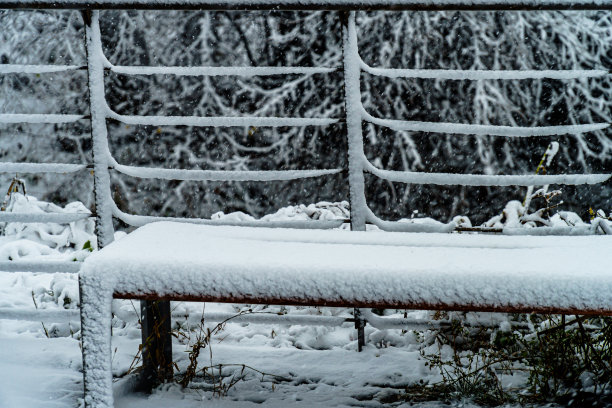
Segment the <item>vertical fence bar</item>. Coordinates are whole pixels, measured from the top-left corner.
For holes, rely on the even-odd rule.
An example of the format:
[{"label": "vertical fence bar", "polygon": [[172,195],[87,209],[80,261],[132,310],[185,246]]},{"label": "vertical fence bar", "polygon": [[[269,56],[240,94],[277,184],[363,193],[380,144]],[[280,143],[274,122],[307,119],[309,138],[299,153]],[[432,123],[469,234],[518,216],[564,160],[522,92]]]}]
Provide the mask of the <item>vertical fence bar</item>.
[{"label": "vertical fence bar", "polygon": [[355,11],[341,12],[344,80],[346,121],[348,144],[348,171],[349,177],[351,229],[357,231],[365,231],[366,215],[367,206],[365,194],[364,169],[364,162],[365,158],[363,144],[361,103],[360,80],[361,70],[359,60],[357,39],[355,23]]},{"label": "vertical fence bar", "polygon": [[[112,200],[109,167],[110,150],[108,145],[107,112],[104,83],[104,58],[99,21],[99,11],[85,10],[82,14],[85,25],[89,100],[90,104],[92,148],[94,167],[94,193],[96,213],[96,233],[99,250],[114,240],[114,232],[112,214]],[[172,348],[170,331],[171,327],[170,301],[141,301],[142,343],[143,372],[141,386],[144,390],[150,390],[161,379],[172,378]],[[85,383],[87,396],[88,383]]]},{"label": "vertical fence bar", "polygon": [[108,166],[109,153],[106,120],[106,106],[104,84],[104,63],[99,22],[99,11],[86,10],[82,12],[85,25],[88,82],[91,122],[92,151],[94,166],[94,194],[96,214],[96,232],[98,243],[98,249],[112,243],[114,234],[112,217],[111,192],[110,176]]},{"label": "vertical fence bar", "polygon": [[[360,82],[361,70],[359,60],[354,11],[342,11],[341,15],[345,102],[346,121],[348,145],[348,171],[350,202],[350,208],[351,230],[358,231],[365,231],[367,202],[366,204],[364,173],[363,165],[365,160],[363,146],[361,100]],[[358,351],[361,352],[365,343],[365,321],[359,308],[355,308],[353,312],[358,341]]]},{"label": "vertical fence bar", "polygon": [[[110,176],[108,166],[108,148],[105,112],[106,105],[104,91],[104,71],[99,23],[99,11],[83,10],[82,15],[85,28],[85,46],[87,65],[89,104],[91,123],[92,154],[94,165],[93,173],[94,177],[94,197],[96,217],[96,230],[97,244],[99,249],[111,243],[113,239],[113,232],[110,181]],[[89,400],[90,393],[96,390],[102,380],[93,376],[88,372],[90,367],[86,364],[89,359],[89,353],[96,353],[87,346],[90,338],[100,334],[89,331],[87,321],[83,307],[80,312],[82,332],[81,340],[83,347],[82,351],[85,404],[87,408],[105,404],[104,402]],[[85,299],[79,278],[79,290],[81,299]]]}]

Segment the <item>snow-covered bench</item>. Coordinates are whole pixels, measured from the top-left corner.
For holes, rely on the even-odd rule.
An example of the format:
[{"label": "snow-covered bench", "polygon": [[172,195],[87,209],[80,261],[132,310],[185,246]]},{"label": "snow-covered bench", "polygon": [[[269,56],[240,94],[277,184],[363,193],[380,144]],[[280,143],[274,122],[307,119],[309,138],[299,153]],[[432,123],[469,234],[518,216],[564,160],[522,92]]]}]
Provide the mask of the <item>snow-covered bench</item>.
[{"label": "snow-covered bench", "polygon": [[195,225],[169,222],[148,224],[86,259],[80,275],[81,291],[82,337],[87,407],[111,407],[113,403],[111,365],[111,302],[113,298],[183,300],[245,303],[456,310],[598,314],[612,314],[612,236],[555,237],[396,233],[376,231],[360,232],[337,230],[326,231]]},{"label": "snow-covered bench", "polygon": [[[345,90],[348,168],[280,171],[223,171],[140,168],[118,164],[108,149],[105,122],[109,117],[129,124],[209,126],[243,126],[248,123],[266,126],[296,126],[330,124],[338,119],[329,118],[138,117],[118,115],[109,109],[104,99],[103,67],[121,71],[121,67],[104,65],[97,12],[83,14],[87,25],[92,127],[94,147],[98,241],[104,248],[86,260],[80,274],[85,393],[86,407],[109,407],[113,405],[110,334],[111,302],[114,297],[147,300],[184,300],[264,304],[454,310],[596,314],[612,314],[611,236],[506,236],[447,234],[458,229],[455,223],[432,225],[383,221],[368,208],[365,191],[365,173],[397,183],[487,186],[570,184],[597,184],[610,179],[610,174],[510,175],[450,174],[383,170],[368,161],[363,148],[362,127],[363,121],[400,130],[484,134],[513,137],[562,135],[605,129],[609,124],[533,127],[486,126],[475,124],[449,124],[382,119],[371,116],[361,104],[360,75],[361,69],[396,77],[416,77],[413,70],[372,71],[359,58],[354,13],[342,13],[344,86]],[[350,191],[350,220],[353,231],[327,230],[260,229],[244,226],[194,225],[175,222],[156,222],[160,217],[126,214],[111,199],[109,168],[132,177],[178,180],[257,181],[287,180],[346,172]],[[607,222],[587,228],[573,226],[540,228],[536,231],[483,230],[489,232],[551,234],[594,234],[598,228],[609,231]],[[139,229],[117,242],[112,242],[113,216]],[[504,71],[504,79],[540,77],[538,72]],[[580,71],[562,72],[573,79],[596,74]],[[366,231],[366,224],[396,232]],[[139,73],[163,72],[140,66]],[[201,219],[188,221],[211,225],[216,222]],[[309,221],[303,228],[322,226]],[[143,324],[150,325],[152,319],[143,316]],[[228,75],[224,67],[216,73]]]}]

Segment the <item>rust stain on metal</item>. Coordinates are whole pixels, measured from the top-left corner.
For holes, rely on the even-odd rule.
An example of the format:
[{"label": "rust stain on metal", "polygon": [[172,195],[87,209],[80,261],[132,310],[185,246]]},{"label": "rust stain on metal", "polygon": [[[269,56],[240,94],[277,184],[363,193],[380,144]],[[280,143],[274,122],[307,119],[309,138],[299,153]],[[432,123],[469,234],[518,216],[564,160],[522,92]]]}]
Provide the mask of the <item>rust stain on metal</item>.
[{"label": "rust stain on metal", "polygon": [[409,302],[363,301],[355,299],[330,300],[322,298],[260,297],[252,296],[237,296],[221,297],[209,295],[195,295],[177,294],[161,296],[155,293],[115,293],[113,297],[123,299],[154,300],[188,301],[201,302],[236,303],[300,306],[345,307],[392,309],[428,310],[451,311],[480,312],[519,313],[590,315],[612,316],[612,310],[600,309],[590,309],[547,306],[539,306],[515,304],[511,305],[477,304],[452,304],[417,302]]}]

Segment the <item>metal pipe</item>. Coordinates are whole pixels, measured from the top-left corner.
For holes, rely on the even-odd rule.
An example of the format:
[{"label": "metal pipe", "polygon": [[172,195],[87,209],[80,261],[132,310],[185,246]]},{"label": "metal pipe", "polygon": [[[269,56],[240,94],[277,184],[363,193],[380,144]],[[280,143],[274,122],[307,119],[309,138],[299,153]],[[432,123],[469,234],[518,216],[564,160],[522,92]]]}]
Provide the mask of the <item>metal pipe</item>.
[{"label": "metal pipe", "polygon": [[612,10],[612,2],[608,0],[515,0],[511,1],[497,0],[369,0],[365,1],[353,0],[286,0],[282,1],[264,0],[234,0],[230,1],[210,0],[161,0],[157,1],[145,0],[0,0],[0,9],[59,9],[104,10],[108,9],[151,10],[232,10],[240,11],[259,10],[297,11],[304,10],[330,10],[343,11],[358,10],[371,11],[375,10],[404,11],[487,11],[505,10],[512,11],[567,10]]},{"label": "metal pipe", "polygon": [[91,120],[91,134],[93,145],[92,151],[94,166],[94,193],[97,218],[96,229],[98,248],[102,248],[112,242],[114,238],[114,232],[112,216],[112,201],[108,158],[110,155],[108,147],[108,141],[106,121],[106,103],[105,99],[103,54],[99,22],[99,11],[83,11],[83,17],[85,24],[88,86]]}]

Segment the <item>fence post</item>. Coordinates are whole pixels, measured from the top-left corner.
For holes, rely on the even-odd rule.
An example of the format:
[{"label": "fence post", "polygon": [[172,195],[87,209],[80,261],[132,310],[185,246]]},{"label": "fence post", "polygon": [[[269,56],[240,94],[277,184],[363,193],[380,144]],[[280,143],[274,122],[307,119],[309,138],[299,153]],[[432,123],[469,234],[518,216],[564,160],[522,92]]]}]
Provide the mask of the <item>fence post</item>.
[{"label": "fence post", "polygon": [[[99,11],[83,10],[81,13],[84,24],[85,38],[85,48],[87,63],[87,87],[89,99],[90,121],[91,119],[90,130],[91,131],[94,185],[94,200],[96,220],[95,230],[97,239],[97,245],[99,249],[113,241],[112,208],[109,204],[110,194],[110,176],[108,168],[107,145],[107,134],[105,114],[104,89],[104,68],[99,57],[101,46],[98,17]],[[87,396],[91,394],[90,390],[97,388],[96,379],[89,378],[86,357],[90,351],[84,346],[82,355],[83,363],[85,406],[90,407],[96,403],[88,400]],[[89,326],[85,323],[86,317],[81,307],[81,341],[84,345],[86,337],[96,333],[89,333],[84,329]],[[80,299],[84,298],[82,294],[81,285],[79,280],[79,289]]]},{"label": "fence post", "polygon": [[365,155],[363,146],[360,77],[361,71],[355,24],[355,11],[341,12],[343,61],[346,121],[348,144],[348,174],[350,201],[351,229],[357,231],[365,231],[367,207],[365,193],[364,170]]},{"label": "fence post", "polygon": [[99,11],[84,10],[82,14],[85,25],[88,86],[91,127],[94,185],[94,194],[96,218],[96,233],[99,249],[111,243],[114,235],[112,215],[112,203],[109,167],[109,154],[106,120],[107,107],[105,98],[104,83],[104,62],[99,23]]},{"label": "fence post", "polygon": [[[110,152],[108,144],[108,133],[106,123],[108,108],[105,97],[104,78],[105,60],[102,47],[99,19],[99,11],[84,10],[82,15],[85,26],[85,45],[87,60],[88,88],[91,123],[92,152],[94,167],[93,171],[94,179],[94,194],[96,218],[96,233],[99,250],[114,240],[114,232],[112,214],[113,210],[109,169],[110,159]],[[170,301],[141,301],[142,347],[143,372],[141,386],[144,390],[150,390],[161,379],[172,378],[172,347],[170,331],[171,327]]]},{"label": "fence post", "polygon": [[[354,11],[347,12],[343,11],[341,15],[344,85],[345,97],[345,107],[348,147],[348,174],[350,201],[350,208],[351,230],[358,231],[365,231],[367,203],[366,204],[364,174],[363,167],[365,159],[363,144],[360,82],[361,69],[359,60]],[[361,352],[365,343],[365,322],[359,309],[355,307],[354,312],[355,327],[357,331],[358,343],[358,351]]]}]

